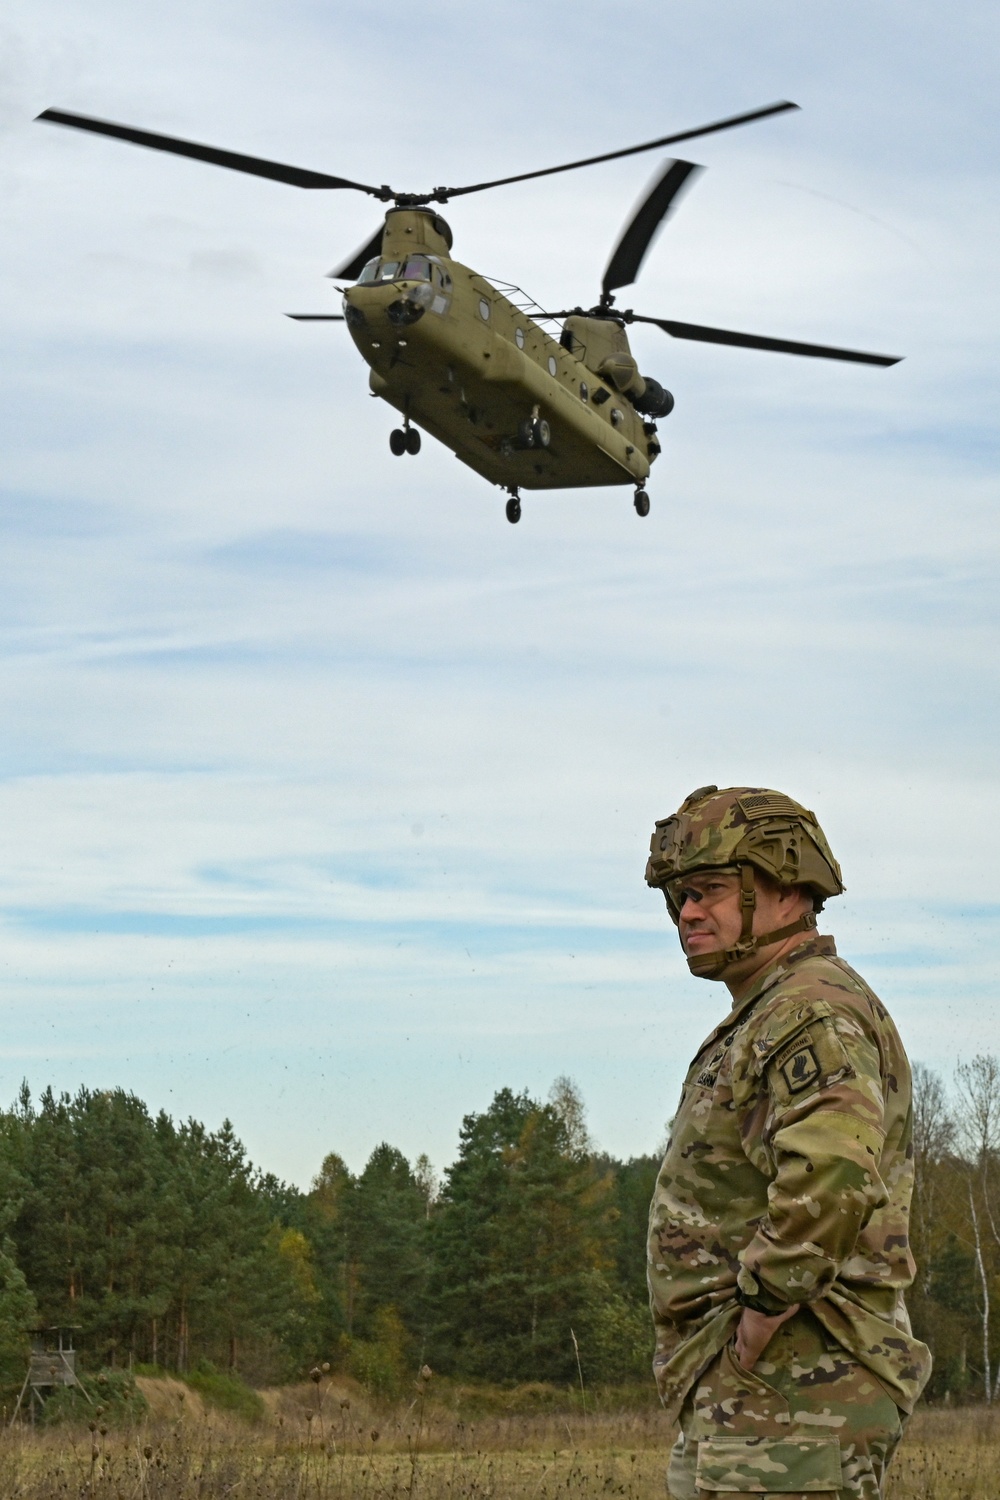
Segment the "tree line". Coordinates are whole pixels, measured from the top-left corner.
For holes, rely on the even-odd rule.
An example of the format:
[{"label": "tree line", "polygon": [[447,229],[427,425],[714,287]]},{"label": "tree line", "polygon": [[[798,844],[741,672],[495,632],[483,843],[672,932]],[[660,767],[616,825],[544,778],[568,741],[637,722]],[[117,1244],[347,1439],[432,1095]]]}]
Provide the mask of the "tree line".
[{"label": "tree line", "polygon": [[254,1167],[228,1121],[214,1133],[195,1120],[179,1124],[122,1089],[31,1097],[27,1087],[0,1120],[0,1362],[8,1382],[22,1372],[25,1329],[72,1325],[82,1360],[93,1366],[154,1366],[184,1373],[207,1363],[262,1382],[291,1378],[321,1361],[351,1371],[377,1392],[390,1395],[426,1362],[442,1373],[494,1381],[567,1380],[577,1375],[577,1348],[592,1380],[646,1379],[651,1342],[644,1284],[645,1217],[657,1165],[655,1155],[622,1162],[595,1152],[586,1134],[582,1103],[572,1082],[562,1079],[546,1102],[504,1088],[484,1112],[464,1118],[457,1157],[439,1185],[426,1157],[411,1164],[397,1148],[382,1142],[356,1176],[334,1152],[327,1157],[305,1193]]},{"label": "tree line", "polygon": [[[564,1077],[544,1101],[502,1088],[485,1111],[464,1117],[457,1157],[438,1183],[429,1162],[382,1142],[356,1175],[332,1152],[305,1193],[254,1167],[228,1121],[216,1132],[193,1120],[178,1124],[123,1090],[21,1096],[0,1119],[0,1381],[23,1379],[26,1331],[36,1326],[73,1325],[82,1361],[91,1367],[153,1366],[183,1373],[208,1364],[262,1382],[293,1378],[320,1362],[349,1371],[379,1394],[394,1395],[423,1364],[460,1379],[576,1381],[648,1383],[652,1343],[645,1283],[645,1226],[659,1154],[622,1161],[597,1151],[588,1137],[580,1094]],[[1000,1400],[1000,1061],[984,1054],[959,1067],[951,1087],[920,1064],[914,1070],[914,1201],[912,1237],[919,1272],[909,1300],[915,1331],[935,1352],[932,1397]]]}]

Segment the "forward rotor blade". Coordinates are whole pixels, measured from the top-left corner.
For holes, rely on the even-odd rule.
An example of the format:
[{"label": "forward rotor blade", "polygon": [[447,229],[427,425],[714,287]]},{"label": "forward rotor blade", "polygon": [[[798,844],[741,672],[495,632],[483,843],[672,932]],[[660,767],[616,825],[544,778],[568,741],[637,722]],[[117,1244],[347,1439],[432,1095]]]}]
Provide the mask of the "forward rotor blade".
[{"label": "forward rotor blade", "polygon": [[384,223],[375,233],[350,259],[326,274],[329,278],[356,281],[365,264],[380,252],[384,230]]},{"label": "forward rotor blade", "polygon": [[606,295],[615,289],[635,282],[643,260],[649,249],[657,232],[663,223],[688,179],[702,168],[680,159],[668,163],[622,232],[609,260],[602,282],[602,292]]},{"label": "forward rotor blade", "polygon": [[286,317],[292,320],[313,322],[314,321],[346,321],[344,315],[324,314],[285,314]]},{"label": "forward rotor blade", "polygon": [[693,129],[677,133],[639,145],[593,156],[561,165],[462,187],[437,189],[434,196],[440,200],[567,171],[644,152],[742,125],[790,110],[797,110],[799,106],[789,101],[782,101],[754,111],[731,117]]},{"label": "forward rotor blade", "polygon": [[35,119],[115,138],[153,149],[192,158],[233,170],[282,182],[305,189],[355,189],[377,197],[392,196],[389,190],[355,182],[351,180],[237,153],[86,116],[48,108]]},{"label": "forward rotor blade", "polygon": [[902,357],[898,357],[766,337],[668,320],[664,320],[633,314],[626,321],[654,324],[673,337],[683,339],[806,356],[854,362],[889,367],[901,361]]}]

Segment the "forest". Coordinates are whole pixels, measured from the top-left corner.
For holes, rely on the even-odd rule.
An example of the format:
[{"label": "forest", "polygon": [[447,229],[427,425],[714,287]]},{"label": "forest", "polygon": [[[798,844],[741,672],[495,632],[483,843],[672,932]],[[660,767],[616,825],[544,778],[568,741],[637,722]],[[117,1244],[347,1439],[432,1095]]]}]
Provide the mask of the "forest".
[{"label": "forest", "polygon": [[[305,1193],[252,1165],[228,1121],[215,1132],[192,1120],[179,1124],[123,1090],[32,1097],[26,1085],[0,1124],[0,1382],[20,1384],[28,1329],[72,1325],[83,1368],[227,1369],[258,1385],[296,1379],[319,1362],[358,1378],[375,1396],[394,1398],[423,1366],[463,1381],[617,1384],[650,1382],[651,1337],[644,1273],[646,1215],[659,1155],[619,1160],[597,1151],[588,1137],[582,1099],[572,1080],[561,1078],[544,1101],[503,1088],[484,1111],[463,1119],[457,1156],[438,1182],[426,1157],[412,1162],[388,1142],[377,1146],[357,1176],[331,1151]],[[909,1300],[914,1327],[936,1354],[931,1399],[1000,1400],[1000,1062],[981,1055],[960,1067],[950,1084],[920,1064],[914,1070],[915,1197],[912,1231],[919,1272]]]}]

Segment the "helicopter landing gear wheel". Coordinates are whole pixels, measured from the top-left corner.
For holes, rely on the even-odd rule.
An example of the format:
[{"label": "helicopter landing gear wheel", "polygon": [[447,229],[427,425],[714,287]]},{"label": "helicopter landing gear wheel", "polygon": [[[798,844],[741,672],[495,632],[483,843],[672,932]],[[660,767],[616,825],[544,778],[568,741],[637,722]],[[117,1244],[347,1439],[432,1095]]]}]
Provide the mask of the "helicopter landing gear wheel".
[{"label": "helicopter landing gear wheel", "polygon": [[391,431],[389,438],[389,444],[392,454],[396,456],[402,456],[407,450],[407,433],[400,429],[395,429]]},{"label": "helicopter landing gear wheel", "polygon": [[419,453],[421,448],[421,437],[419,431],[415,428],[411,427],[407,427],[404,434],[405,440],[405,449],[408,454],[415,455]]},{"label": "helicopter landing gear wheel", "polygon": [[550,446],[551,436],[550,424],[543,418],[531,417],[521,421],[518,426],[518,446],[522,449],[546,449]]},{"label": "helicopter landing gear wheel", "polygon": [[506,503],[505,511],[508,522],[515,525],[521,519],[521,505],[519,495],[514,491]]},{"label": "helicopter landing gear wheel", "polygon": [[647,492],[641,488],[636,491],[634,499],[634,506],[637,513],[640,517],[644,517],[649,514],[650,506],[650,499]]}]

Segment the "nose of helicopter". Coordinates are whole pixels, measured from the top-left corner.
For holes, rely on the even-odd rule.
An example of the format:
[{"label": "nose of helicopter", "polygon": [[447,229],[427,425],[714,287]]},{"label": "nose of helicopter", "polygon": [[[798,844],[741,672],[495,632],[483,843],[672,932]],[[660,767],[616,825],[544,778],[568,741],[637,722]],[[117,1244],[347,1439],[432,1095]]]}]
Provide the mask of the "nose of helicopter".
[{"label": "nose of helicopter", "polygon": [[345,292],[343,302],[345,320],[352,329],[368,328],[372,331],[380,330],[384,332],[413,325],[422,318],[433,302],[434,293],[432,287],[426,283],[397,282],[376,286],[354,286]]}]

